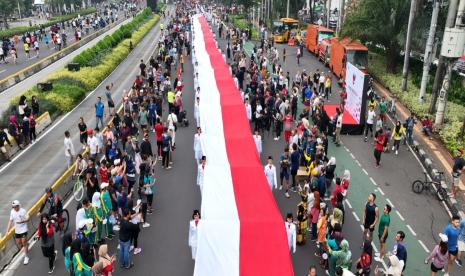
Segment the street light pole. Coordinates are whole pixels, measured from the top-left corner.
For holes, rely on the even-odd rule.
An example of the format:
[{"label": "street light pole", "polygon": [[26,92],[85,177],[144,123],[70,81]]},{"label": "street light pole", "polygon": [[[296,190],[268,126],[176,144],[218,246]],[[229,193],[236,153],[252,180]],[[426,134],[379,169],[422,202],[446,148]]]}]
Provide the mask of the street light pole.
[{"label": "street light pole", "polygon": [[433,10],[432,17],[430,25],[429,33],[426,45],[424,56],[424,60],[423,73],[422,77],[420,90],[419,101],[422,104],[424,100],[424,97],[429,79],[429,72],[431,64],[434,58],[433,53],[433,45],[434,45],[437,22],[440,6],[439,0],[435,0],[433,4]]},{"label": "street light pole", "polygon": [[287,6],[286,17],[289,18],[289,10],[290,0],[287,0]]},{"label": "street light pole", "polygon": [[339,15],[337,27],[337,34],[339,35],[342,29],[342,27],[345,9],[345,0],[340,0],[340,4]]},{"label": "street light pole", "polygon": [[401,90],[406,92],[407,88],[408,70],[409,65],[410,51],[412,35],[413,26],[414,24],[414,20],[416,12],[417,0],[411,0],[410,13],[408,23],[408,25],[406,43],[404,55],[404,62],[402,76],[402,83]]},{"label": "street light pole", "polygon": [[331,13],[331,0],[328,0],[327,10],[327,14],[326,27],[329,28],[329,24]]}]

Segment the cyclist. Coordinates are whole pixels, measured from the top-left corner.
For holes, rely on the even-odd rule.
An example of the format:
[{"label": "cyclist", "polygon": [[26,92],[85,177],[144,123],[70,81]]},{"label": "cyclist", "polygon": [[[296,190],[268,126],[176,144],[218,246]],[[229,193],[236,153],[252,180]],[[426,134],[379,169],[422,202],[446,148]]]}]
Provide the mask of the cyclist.
[{"label": "cyclist", "polygon": [[45,198],[41,206],[37,215],[40,216],[46,205],[49,205],[48,213],[49,217],[55,219],[58,223],[60,231],[62,228],[62,220],[63,206],[62,201],[59,196],[58,194],[53,192],[51,187],[47,187],[45,190]]}]

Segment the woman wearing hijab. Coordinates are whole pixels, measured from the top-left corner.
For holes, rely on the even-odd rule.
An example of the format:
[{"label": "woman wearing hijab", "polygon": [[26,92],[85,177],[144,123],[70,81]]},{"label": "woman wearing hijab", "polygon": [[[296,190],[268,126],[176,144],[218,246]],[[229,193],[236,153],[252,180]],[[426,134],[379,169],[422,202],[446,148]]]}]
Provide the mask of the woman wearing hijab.
[{"label": "woman wearing hijab", "polygon": [[329,274],[332,276],[337,275],[335,274],[337,266],[338,267],[344,268],[346,269],[350,269],[352,253],[349,249],[349,245],[348,241],[344,239],[345,240],[342,240],[340,245],[340,249],[341,250],[335,251],[330,248],[328,248],[328,252],[330,256],[329,259]]},{"label": "woman wearing hijab", "polygon": [[65,269],[71,274],[69,275],[73,275],[71,259],[71,246],[73,242],[73,238],[71,233],[67,232],[63,237],[62,246],[62,251],[64,258],[64,263]]},{"label": "woman wearing hijab", "polygon": [[54,247],[54,226],[47,214],[42,214],[39,226],[37,232],[37,239],[41,239],[41,246],[42,252],[44,257],[48,258],[49,262],[49,274],[53,273],[55,267],[54,263],[57,256],[57,252]]},{"label": "woman wearing hijab", "polygon": [[373,249],[371,243],[371,241],[367,240],[365,240],[363,246],[363,251],[361,255],[361,256],[357,262],[356,269],[357,267],[357,275],[364,276],[369,276],[371,271],[372,255]]},{"label": "woman wearing hijab", "polygon": [[189,228],[189,245],[191,248],[192,255],[192,259],[195,260],[197,248],[197,236],[198,224],[201,218],[200,213],[197,209],[193,211],[192,220],[190,221]]}]

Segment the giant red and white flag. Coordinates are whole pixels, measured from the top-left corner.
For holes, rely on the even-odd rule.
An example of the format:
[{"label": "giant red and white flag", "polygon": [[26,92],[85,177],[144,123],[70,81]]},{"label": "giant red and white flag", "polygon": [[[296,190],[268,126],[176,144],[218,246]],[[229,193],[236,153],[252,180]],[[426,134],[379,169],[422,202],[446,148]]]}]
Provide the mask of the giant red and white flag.
[{"label": "giant red and white flag", "polygon": [[240,93],[235,85],[229,69],[225,63],[212,33],[205,18],[198,15],[193,17],[193,59],[198,62],[200,94],[200,118],[203,135],[204,154],[208,157],[204,174],[201,205],[202,219],[198,229],[198,243],[194,275],[199,276],[219,275],[224,276],[266,275],[287,276],[294,275],[283,220],[267,183],[251,132],[244,105]]}]

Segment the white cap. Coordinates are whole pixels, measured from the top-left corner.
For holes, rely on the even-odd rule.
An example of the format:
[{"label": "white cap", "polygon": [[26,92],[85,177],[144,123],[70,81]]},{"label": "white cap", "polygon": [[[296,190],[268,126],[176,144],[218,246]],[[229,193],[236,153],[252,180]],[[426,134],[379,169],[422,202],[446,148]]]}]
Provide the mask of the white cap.
[{"label": "white cap", "polygon": [[114,163],[115,166],[120,165],[121,160],[120,159],[116,159],[115,158]]},{"label": "white cap", "polygon": [[13,207],[18,206],[20,206],[20,202],[18,200],[14,200],[12,203],[12,205]]},{"label": "white cap", "polygon": [[102,182],[100,186],[100,189],[103,189],[109,186],[109,183],[105,182]]},{"label": "white cap", "polygon": [[448,236],[443,233],[439,233],[439,238],[440,236],[441,241],[445,243],[448,242]]}]

